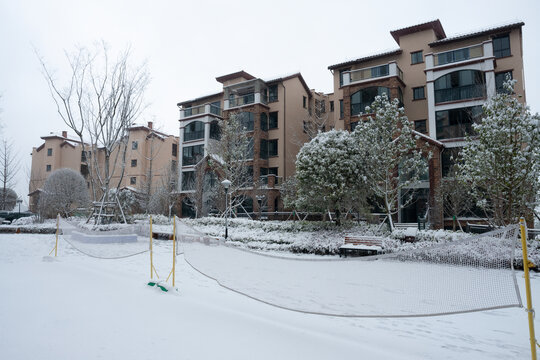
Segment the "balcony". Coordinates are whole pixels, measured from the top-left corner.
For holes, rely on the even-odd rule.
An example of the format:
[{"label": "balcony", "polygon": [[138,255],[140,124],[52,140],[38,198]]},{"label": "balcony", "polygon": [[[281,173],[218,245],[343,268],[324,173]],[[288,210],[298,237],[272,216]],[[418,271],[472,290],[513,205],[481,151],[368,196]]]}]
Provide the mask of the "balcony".
[{"label": "balcony", "polygon": [[440,66],[453,63],[460,62],[473,59],[482,58],[484,55],[484,44],[478,44],[469,47],[438,53],[433,54],[433,66]]},{"label": "balcony", "polygon": [[222,115],[222,109],[217,106],[210,104],[203,104],[180,110],[180,120],[200,115],[213,115],[221,117]]},{"label": "balcony", "polygon": [[435,104],[443,103],[447,102],[460,101],[469,99],[486,98],[486,88],[485,84],[472,84],[458,87],[443,89],[435,90]]},{"label": "balcony", "polygon": [[261,187],[266,188],[272,188],[279,187],[283,181],[282,177],[271,174],[269,175],[264,175],[259,177],[259,182]]},{"label": "balcony", "polygon": [[249,94],[230,96],[228,100],[225,100],[225,104],[224,108],[225,110],[237,107],[258,103],[267,104],[268,100],[266,93],[249,93]]},{"label": "balcony", "polygon": [[366,68],[365,68],[348,71],[342,73],[342,85],[345,86],[352,84],[360,83],[371,80],[379,78],[383,78],[396,76],[403,81],[403,71],[399,68],[395,62],[391,62],[387,64]]}]

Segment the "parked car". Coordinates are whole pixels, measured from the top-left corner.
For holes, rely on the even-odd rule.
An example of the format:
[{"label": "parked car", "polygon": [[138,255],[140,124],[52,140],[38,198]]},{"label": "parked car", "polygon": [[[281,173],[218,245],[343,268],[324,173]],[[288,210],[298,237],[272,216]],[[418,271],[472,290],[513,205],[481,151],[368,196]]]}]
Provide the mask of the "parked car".
[{"label": "parked car", "polygon": [[5,224],[10,224],[15,220],[23,217],[27,217],[35,215],[34,213],[28,211],[22,212],[4,211],[0,211],[0,223]]}]

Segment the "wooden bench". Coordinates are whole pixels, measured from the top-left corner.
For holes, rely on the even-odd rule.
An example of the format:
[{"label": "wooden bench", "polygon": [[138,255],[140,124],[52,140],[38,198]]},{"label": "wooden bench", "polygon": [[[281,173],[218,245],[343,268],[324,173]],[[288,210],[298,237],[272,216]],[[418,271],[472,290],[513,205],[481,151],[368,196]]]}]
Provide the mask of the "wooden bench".
[{"label": "wooden bench", "polygon": [[382,252],[382,242],[383,238],[376,236],[346,236],[344,241],[344,245],[339,248],[339,257],[356,256],[361,256],[376,255]]}]

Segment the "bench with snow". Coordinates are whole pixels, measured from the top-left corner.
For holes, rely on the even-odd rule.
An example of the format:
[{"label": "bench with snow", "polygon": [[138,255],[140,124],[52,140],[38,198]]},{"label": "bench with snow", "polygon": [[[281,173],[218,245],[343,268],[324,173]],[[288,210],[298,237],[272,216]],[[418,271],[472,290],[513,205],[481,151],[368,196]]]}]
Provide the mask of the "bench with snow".
[{"label": "bench with snow", "polygon": [[404,242],[415,242],[416,240],[418,229],[418,224],[414,223],[394,223],[394,229],[396,237],[401,239]]},{"label": "bench with snow", "polygon": [[356,256],[361,256],[376,255],[382,252],[382,242],[383,238],[376,236],[346,236],[344,243],[339,249],[339,257]]}]

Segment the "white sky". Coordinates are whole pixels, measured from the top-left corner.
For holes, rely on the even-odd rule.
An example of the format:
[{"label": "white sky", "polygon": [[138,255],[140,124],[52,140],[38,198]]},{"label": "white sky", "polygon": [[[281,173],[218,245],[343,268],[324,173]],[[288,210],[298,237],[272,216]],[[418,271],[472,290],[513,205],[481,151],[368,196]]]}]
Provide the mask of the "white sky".
[{"label": "white sky", "polygon": [[534,112],[540,111],[540,72],[536,60],[540,58],[540,2],[536,1],[416,1],[266,1],[150,1],[6,0],[0,0],[0,121],[3,125],[0,136],[13,141],[21,165],[15,190],[26,201],[32,147],[42,144],[40,136],[68,129],[58,116],[32,46],[35,46],[51,68],[56,69],[60,76],[67,68],[63,50],[73,50],[75,45],[89,46],[96,41],[105,40],[116,52],[131,44],[134,62],[147,61],[152,80],[146,96],[150,105],[139,124],[151,120],[163,131],[173,134],[178,132],[178,111],[175,103],[222,90],[215,77],[243,69],[255,76],[268,79],[301,71],[309,87],[326,92],[332,91],[332,78],[327,66],[365,55],[399,47],[388,32],[396,29],[439,18],[447,35],[465,33],[515,20],[523,20],[525,82],[528,102]]}]

